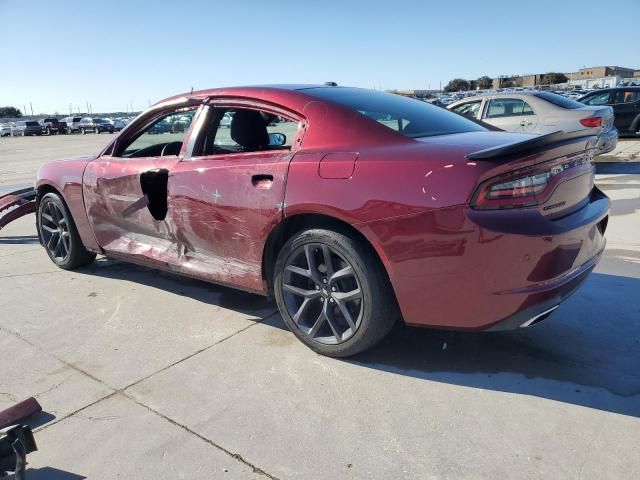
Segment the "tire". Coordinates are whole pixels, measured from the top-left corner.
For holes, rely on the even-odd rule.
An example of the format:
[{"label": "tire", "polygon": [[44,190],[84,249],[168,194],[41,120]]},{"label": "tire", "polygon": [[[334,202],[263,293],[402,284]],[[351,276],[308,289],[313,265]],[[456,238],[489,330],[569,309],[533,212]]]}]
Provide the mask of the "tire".
[{"label": "tire", "polygon": [[36,221],[39,236],[44,247],[51,260],[59,267],[66,270],[72,270],[88,264],[94,261],[96,254],[87,250],[83,245],[72,217],[65,203],[57,193],[47,193],[38,201],[37,217]]},{"label": "tire", "polygon": [[[368,349],[381,340],[390,330],[398,317],[397,303],[383,266],[376,255],[369,246],[345,233],[322,229],[312,229],[297,233],[281,248],[276,261],[273,284],[276,301],[282,316],[289,329],[306,345],[317,353],[332,357],[348,357]],[[330,262],[326,261],[328,252]]]},{"label": "tire", "polygon": [[50,128],[47,128],[46,131],[46,135],[50,135],[49,136],[51,135],[51,131]]},{"label": "tire", "polygon": [[100,130],[97,126],[95,129],[95,134],[100,134]]}]

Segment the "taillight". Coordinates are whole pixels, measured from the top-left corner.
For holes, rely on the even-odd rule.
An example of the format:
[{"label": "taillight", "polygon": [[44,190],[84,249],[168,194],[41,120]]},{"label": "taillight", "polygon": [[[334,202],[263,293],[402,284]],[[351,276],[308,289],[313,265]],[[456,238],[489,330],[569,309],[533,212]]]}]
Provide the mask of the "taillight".
[{"label": "taillight", "polygon": [[562,177],[572,175],[572,171],[580,174],[585,172],[576,172],[575,167],[583,167],[579,170],[592,169],[590,156],[584,156],[580,158],[568,161],[565,157],[563,161],[554,161],[524,170],[515,171],[495,177],[484,182],[477,189],[472,199],[471,206],[476,209],[498,209],[534,206],[545,201]]},{"label": "taillight", "polygon": [[593,128],[602,126],[602,117],[587,117],[589,118],[584,118],[580,120],[580,123],[584,126],[589,128]]}]

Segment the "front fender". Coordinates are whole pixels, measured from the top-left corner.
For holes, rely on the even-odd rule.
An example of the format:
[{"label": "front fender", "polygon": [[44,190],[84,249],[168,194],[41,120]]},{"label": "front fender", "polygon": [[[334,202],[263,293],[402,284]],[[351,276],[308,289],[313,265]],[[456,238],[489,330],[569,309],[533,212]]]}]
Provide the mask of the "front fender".
[{"label": "front fender", "polygon": [[36,186],[39,196],[48,190],[53,189],[61,195],[69,209],[83,244],[88,250],[99,253],[100,249],[95,237],[93,230],[86,213],[83,196],[82,184],[84,171],[88,163],[96,157],[86,157],[80,159],[51,162],[42,166],[37,173]]}]

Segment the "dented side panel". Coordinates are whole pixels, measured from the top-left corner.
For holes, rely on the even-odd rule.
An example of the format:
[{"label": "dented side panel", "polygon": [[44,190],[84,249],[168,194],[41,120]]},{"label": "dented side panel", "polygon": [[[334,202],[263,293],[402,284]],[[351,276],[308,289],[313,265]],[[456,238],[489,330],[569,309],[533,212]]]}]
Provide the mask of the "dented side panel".
[{"label": "dented side panel", "polygon": [[288,167],[293,154],[289,152],[262,152],[240,155],[201,157],[181,162],[172,171],[169,178],[168,220],[175,235],[179,253],[177,269],[183,273],[217,283],[229,284],[244,289],[259,292],[264,291],[261,268],[263,249],[270,231],[281,221],[283,215],[282,206]]},{"label": "dented side panel", "polygon": [[93,226],[97,242],[108,253],[121,254],[131,258],[139,257],[162,262],[176,262],[177,252],[173,234],[166,219],[155,219],[149,207],[149,196],[143,192],[140,176],[149,171],[170,170],[179,160],[175,157],[156,157],[131,159],[110,157],[106,156],[96,160],[88,165],[84,177],[84,192],[87,215]]}]

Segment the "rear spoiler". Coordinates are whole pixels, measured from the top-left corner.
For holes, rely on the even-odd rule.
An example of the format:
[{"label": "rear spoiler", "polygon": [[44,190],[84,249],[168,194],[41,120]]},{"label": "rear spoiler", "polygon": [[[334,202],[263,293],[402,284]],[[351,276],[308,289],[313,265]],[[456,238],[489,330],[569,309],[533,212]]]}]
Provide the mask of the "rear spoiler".
[{"label": "rear spoiler", "polygon": [[0,196],[0,230],[9,223],[23,216],[34,212],[36,207],[36,199],[37,193],[34,188],[27,188],[8,193]]},{"label": "rear spoiler", "polygon": [[594,148],[597,137],[583,130],[581,131],[570,132],[558,131],[533,137],[529,139],[517,142],[484,149],[473,153],[467,154],[465,158],[469,160],[491,160],[514,155],[521,155],[535,152],[551,145],[557,145],[579,139],[584,138],[584,140],[593,139],[587,147],[587,149]]}]

